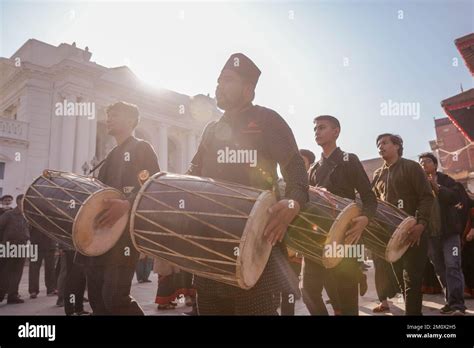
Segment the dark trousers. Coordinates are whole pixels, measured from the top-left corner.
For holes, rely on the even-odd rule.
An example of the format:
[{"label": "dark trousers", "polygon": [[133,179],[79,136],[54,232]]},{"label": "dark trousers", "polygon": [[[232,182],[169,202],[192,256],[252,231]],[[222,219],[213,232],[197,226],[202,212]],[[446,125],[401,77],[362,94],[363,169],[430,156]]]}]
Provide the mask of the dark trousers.
[{"label": "dark trousers", "polygon": [[359,282],[361,270],[359,264],[356,259],[344,259],[334,268],[328,271],[333,273],[336,284],[336,290],[338,295],[340,315],[344,315],[357,316],[359,313],[358,303],[359,293]]},{"label": "dark trousers", "polygon": [[0,273],[0,296],[3,300],[6,292],[8,295],[8,299],[13,299],[19,296],[18,295],[19,285],[22,277],[25,260],[24,258],[7,258],[3,260],[2,269]]},{"label": "dark trousers", "polygon": [[39,282],[41,265],[44,259],[45,284],[47,293],[52,293],[56,288],[55,261],[55,250],[38,250],[38,257],[36,261],[30,261],[29,268],[29,293],[39,293]]},{"label": "dark trousers", "polygon": [[88,291],[88,296],[94,315],[144,315],[142,309],[130,295],[131,284],[135,270],[135,265],[88,265],[84,267],[86,276]]},{"label": "dark trousers", "polygon": [[86,284],[86,279],[82,265],[76,264],[74,262],[75,251],[71,250],[63,251],[61,262],[66,262],[66,274],[64,284],[64,307],[66,316],[81,312],[84,310],[83,305],[84,295]]},{"label": "dark trousers", "polygon": [[[294,316],[295,312],[295,304],[296,300],[301,298],[301,294],[299,291],[296,294],[287,292],[281,292],[281,316]],[[299,283],[299,277],[301,273],[302,264],[297,262],[293,262],[289,262],[291,268],[295,274],[297,278],[298,283]],[[299,290],[299,284],[298,284],[294,287]]]},{"label": "dark trousers", "polygon": [[[461,266],[461,242],[459,234],[450,234],[437,238],[429,238],[428,243],[429,256],[432,263],[444,289],[445,290],[446,302],[450,307],[456,310],[464,310],[466,309],[464,301],[464,278]],[[457,250],[457,253],[452,251]]]},{"label": "dark trousers", "polygon": [[0,258],[0,301],[3,300],[3,299],[6,294],[8,289],[7,278],[7,269],[6,267],[7,263],[7,259],[5,258]]},{"label": "dark trousers", "polygon": [[229,285],[224,284],[197,276],[193,277],[197,291],[197,307],[199,315],[278,315],[277,309],[279,304],[274,299],[274,295],[284,292],[292,292],[291,285],[295,283],[290,279],[295,277],[294,273],[291,269],[280,245],[276,245],[273,249],[266,266],[262,274],[257,282],[252,288],[245,290]]},{"label": "dark trousers", "polygon": [[394,297],[397,293],[402,291],[399,285],[395,272],[394,268],[392,264],[379,257],[375,256],[373,258],[374,263],[375,275],[375,286],[379,301],[384,301]]},{"label": "dark trousers", "polygon": [[211,296],[198,290],[197,299],[197,307],[199,315],[247,315],[277,315],[276,307],[271,294],[260,298],[245,296],[230,297],[228,298]]},{"label": "dark trousers", "polygon": [[307,307],[311,315],[328,315],[327,309],[322,297],[323,288],[325,288],[334,310],[339,310],[339,302],[340,302],[335,282],[334,273],[327,269],[323,266],[307,258],[304,259],[303,274],[303,300]]},{"label": "dark trousers", "polygon": [[148,280],[150,274],[152,269],[153,269],[153,259],[147,256],[144,257],[146,258],[139,259],[136,266],[136,276],[138,281],[144,281]]},{"label": "dark trousers", "polygon": [[422,294],[421,290],[422,284],[423,274],[428,253],[428,234],[426,230],[420,239],[420,245],[411,247],[407,251],[400,260],[394,263],[394,268],[397,275],[398,281],[404,290],[405,308],[406,315],[422,315]]}]

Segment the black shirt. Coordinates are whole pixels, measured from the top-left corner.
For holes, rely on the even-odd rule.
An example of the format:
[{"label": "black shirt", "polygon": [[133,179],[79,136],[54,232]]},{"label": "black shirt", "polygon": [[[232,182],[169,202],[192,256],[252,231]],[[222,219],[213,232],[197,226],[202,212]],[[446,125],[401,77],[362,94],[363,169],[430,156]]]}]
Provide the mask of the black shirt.
[{"label": "black shirt", "polygon": [[[106,159],[99,172],[98,179],[105,184],[121,191],[130,202],[132,203],[141,186],[137,175],[143,170],[147,170],[152,175],[160,170],[156,154],[151,145],[146,141],[130,136],[121,144],[111,150]],[[127,225],[127,226],[119,240],[113,248],[103,255],[95,257],[86,257],[76,252],[76,262],[83,263],[91,265],[96,264],[135,264],[138,258],[138,252],[133,245]]]},{"label": "black shirt", "polygon": [[217,121],[211,122],[205,129],[197,152],[192,161],[188,174],[213,178],[234,182],[261,189],[277,191],[277,165],[280,165],[281,172],[286,183],[285,198],[292,199],[299,202],[301,208],[308,200],[308,181],[303,159],[300,155],[293,133],[282,117],[274,111],[260,106],[251,105],[237,115],[230,116],[226,113]]},{"label": "black shirt", "polygon": [[366,216],[370,219],[374,216],[377,206],[376,195],[372,192],[370,182],[361,163],[355,154],[343,152],[338,146],[327,159],[322,156],[321,160],[312,166],[309,173],[309,179],[310,185],[324,187],[330,192],[341,197],[355,200],[356,196],[356,192],[359,193],[363,206],[362,211],[362,215]]},{"label": "black shirt", "polygon": [[29,226],[26,220],[21,212],[19,207],[15,207],[14,209],[10,209],[0,216],[0,235],[2,236],[2,240],[0,242],[9,242],[12,244],[24,244],[28,241],[30,237]]},{"label": "black shirt", "polygon": [[374,172],[373,189],[377,197],[398,207],[413,216],[416,216],[418,222],[427,226],[430,220],[434,197],[430,184],[424,171],[418,162],[403,158],[399,158],[395,163],[390,166],[385,164]]}]

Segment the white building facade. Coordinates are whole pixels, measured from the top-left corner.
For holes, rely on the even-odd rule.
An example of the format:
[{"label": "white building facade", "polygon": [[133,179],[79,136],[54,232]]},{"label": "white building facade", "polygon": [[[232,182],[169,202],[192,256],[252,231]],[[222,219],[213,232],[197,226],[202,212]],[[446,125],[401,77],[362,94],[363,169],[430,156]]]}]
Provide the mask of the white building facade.
[{"label": "white building facade", "polygon": [[[150,142],[157,153],[161,170],[184,174],[195,153],[205,124],[221,116],[213,99],[202,95],[192,97],[167,90],[154,90],[145,86],[128,67],[107,68],[89,60],[92,55],[87,48],[83,49],[64,43],[56,47],[30,38],[11,58],[0,58],[0,195],[9,194],[15,196],[26,191],[31,182],[46,169],[54,169],[81,174],[94,163],[103,159],[114,145],[114,139],[105,133],[105,107],[120,100],[137,105],[140,111],[140,120],[135,135]],[[94,109],[93,116],[74,113],[70,115],[58,114],[58,104],[66,105],[89,105]]]}]

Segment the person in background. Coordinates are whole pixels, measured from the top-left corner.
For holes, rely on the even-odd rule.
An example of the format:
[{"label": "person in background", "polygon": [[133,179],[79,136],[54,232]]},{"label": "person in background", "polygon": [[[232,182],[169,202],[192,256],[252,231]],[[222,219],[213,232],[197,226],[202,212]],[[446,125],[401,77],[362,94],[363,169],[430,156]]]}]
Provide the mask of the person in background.
[{"label": "person in background", "polygon": [[138,283],[147,283],[152,281],[148,279],[151,272],[153,268],[153,259],[141,253],[138,261],[136,267],[136,275]]},{"label": "person in background", "polygon": [[[4,281],[7,277],[6,268],[5,269],[6,263],[6,258],[0,258],[0,302],[2,301],[4,297],[7,292],[6,286],[6,282],[1,280],[3,279]],[[7,211],[12,209],[11,204],[13,200],[13,196],[9,195],[5,195],[0,198],[0,216],[4,214]],[[1,230],[0,231],[0,243],[2,243],[3,239],[3,234]]]},{"label": "person in background", "polygon": [[465,281],[465,285],[464,292],[466,297],[474,298],[474,200],[468,196],[467,205],[467,218],[462,240],[462,265]]},{"label": "person in background", "polygon": [[154,269],[157,274],[158,272],[158,286],[155,301],[158,310],[173,310],[179,304],[175,301],[183,302],[189,307],[193,306],[193,299],[196,294],[195,290],[192,286],[192,274],[182,271],[177,267],[162,259],[155,259],[154,264]]},{"label": "person in background", "polygon": [[44,233],[31,225],[30,230],[30,240],[33,245],[37,245],[38,251],[38,256],[36,261],[30,260],[29,267],[29,290],[30,298],[36,299],[40,291],[39,288],[40,269],[44,259],[44,277],[47,296],[53,296],[57,294],[57,281],[55,273],[55,262],[56,242],[50,238]]},{"label": "person in background", "polygon": [[[429,223],[435,199],[429,182],[425,173],[418,162],[403,158],[403,141],[400,136],[388,133],[383,133],[376,138],[376,145],[385,163],[374,172],[372,187],[377,197],[383,201],[393,204],[416,218],[416,224],[408,230],[405,241],[411,246],[400,259],[393,266],[405,299],[405,315],[422,315],[422,294],[421,290],[423,273],[428,252],[428,235],[425,230]],[[374,262],[377,280],[377,263]]]},{"label": "person in background", "polygon": [[[21,194],[16,197],[16,202],[17,206],[13,209],[9,210],[0,216],[0,233],[3,237],[2,243],[12,245],[18,245],[26,244],[30,237],[29,232],[29,226],[22,213],[22,204],[23,194]],[[25,257],[10,257],[6,259],[5,268],[5,276],[0,279],[0,289],[4,289],[8,295],[7,300],[7,304],[17,304],[25,302],[20,297],[18,291],[23,272]],[[5,291],[0,294],[0,303],[5,298]]]},{"label": "person in background", "polygon": [[[293,288],[298,290],[296,294],[285,292],[281,292],[281,316],[295,316],[295,301],[301,298],[301,292],[299,291],[299,284],[301,273],[303,258],[299,253],[289,248],[288,249],[288,256],[289,264],[294,273],[298,282]],[[300,149],[299,152],[304,161],[306,171],[309,171],[310,167],[315,161],[315,155],[312,151],[305,149]],[[280,195],[283,196],[284,194],[285,185],[283,180],[278,180],[279,185]]]}]

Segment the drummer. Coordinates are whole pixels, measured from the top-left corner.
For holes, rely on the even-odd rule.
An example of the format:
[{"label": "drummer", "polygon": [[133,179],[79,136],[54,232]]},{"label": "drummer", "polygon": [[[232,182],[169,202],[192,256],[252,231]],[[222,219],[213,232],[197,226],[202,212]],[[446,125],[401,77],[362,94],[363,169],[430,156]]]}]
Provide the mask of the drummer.
[{"label": "drummer", "polygon": [[[341,130],[340,124],[337,118],[329,115],[324,115],[313,118],[316,143],[323,149],[320,161],[316,162],[309,171],[309,185],[326,188],[330,192],[339,196],[354,200],[359,193],[363,205],[361,215],[353,219],[351,228],[346,232],[345,244],[356,244],[359,240],[370,219],[374,216],[377,205],[376,197],[371,190],[370,182],[358,157],[354,154],[344,152],[337,146],[336,142]],[[305,258],[303,272],[303,299],[312,315],[328,315],[327,310],[322,300],[322,289],[324,285],[337,315],[358,315],[359,280],[361,273],[356,257],[346,258],[336,267],[328,270],[314,262]]]},{"label": "drummer", "polygon": [[226,112],[218,121],[211,122],[205,129],[197,152],[192,161],[188,174],[229,181],[262,189],[277,190],[277,164],[279,164],[286,184],[285,196],[270,208],[270,219],[263,234],[274,247],[262,276],[253,288],[246,290],[241,289],[199,277],[194,277],[197,290],[197,306],[199,315],[277,315],[276,306],[273,296],[283,291],[288,277],[294,276],[290,268],[281,243],[289,224],[308,200],[308,182],[304,163],[291,130],[282,117],[273,110],[252,104],[255,94],[255,89],[261,72],[254,62],[242,53],[237,53],[230,56],[223,68],[217,81],[216,96],[218,107]]},{"label": "drummer", "polygon": [[[400,136],[388,133],[378,135],[376,142],[380,156],[384,159],[384,164],[374,172],[373,189],[378,198],[396,206],[413,216],[417,216],[417,223],[408,232],[407,241],[411,246],[400,260],[392,265],[397,274],[399,283],[404,287],[405,307],[406,315],[422,315],[422,294],[421,290],[423,273],[428,253],[428,234],[425,229],[429,222],[434,199],[428,179],[422,168],[417,162],[403,158],[403,141]],[[375,271],[377,272],[377,265]]]},{"label": "drummer", "polygon": [[[129,214],[131,204],[140,187],[138,175],[141,171],[145,170],[152,174],[159,171],[157,157],[151,145],[147,142],[134,137],[133,133],[139,121],[139,111],[135,105],[124,102],[117,102],[107,108],[107,119],[106,123],[108,134],[114,137],[117,144],[107,156],[99,171],[98,179],[105,184],[122,191],[128,200],[110,199],[106,201],[107,209],[96,221],[97,228],[110,227],[124,214]],[[94,257],[86,257],[76,252],[76,262],[84,264],[88,288],[88,295],[94,315],[144,315],[143,311],[130,295],[131,284],[139,254],[133,245],[129,233],[124,232],[113,248],[103,255]]]}]

